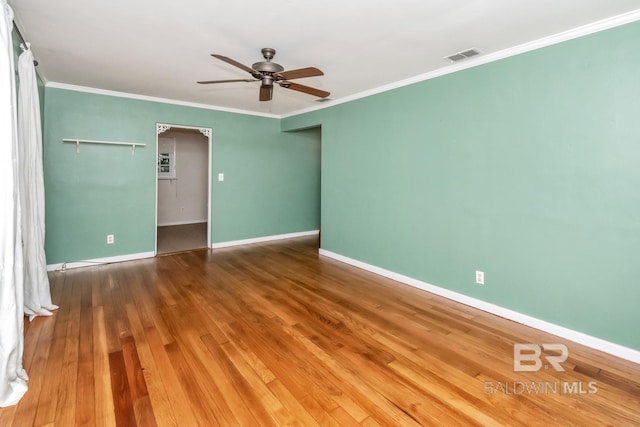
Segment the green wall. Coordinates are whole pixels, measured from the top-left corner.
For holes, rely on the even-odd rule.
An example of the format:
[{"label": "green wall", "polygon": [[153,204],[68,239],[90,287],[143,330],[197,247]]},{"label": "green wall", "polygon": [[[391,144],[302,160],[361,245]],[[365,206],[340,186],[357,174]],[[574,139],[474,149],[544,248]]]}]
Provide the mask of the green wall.
[{"label": "green wall", "polygon": [[[322,128],[322,245],[324,249],[635,349],[640,350],[640,336],[635,329],[640,323],[640,130],[640,57],[639,52],[640,22],[621,27],[344,104],[282,120],[283,131],[320,124]],[[474,270],[485,271],[486,286],[475,285]]]},{"label": "green wall", "polygon": [[[319,135],[314,131],[282,133],[277,119],[231,113],[46,87],[44,144],[46,200],[46,251],[48,264],[68,262],[154,251],[156,190],[155,169],[156,122],[213,128],[213,177],[222,171],[225,175],[225,182],[214,181],[212,187],[212,243],[319,229]],[[128,147],[82,144],[77,155],[75,144],[63,143],[62,138],[73,138],[146,143],[146,147],[136,149],[134,157]],[[106,234],[115,234],[115,245],[106,245]]]}]

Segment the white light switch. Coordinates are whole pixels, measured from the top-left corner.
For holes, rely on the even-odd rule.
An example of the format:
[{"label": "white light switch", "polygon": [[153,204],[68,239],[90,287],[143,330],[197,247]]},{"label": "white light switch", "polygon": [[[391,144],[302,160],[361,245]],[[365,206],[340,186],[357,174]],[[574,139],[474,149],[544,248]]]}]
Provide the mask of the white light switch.
[{"label": "white light switch", "polygon": [[218,181],[220,181],[220,182],[224,181],[224,173],[219,173],[218,176]]}]

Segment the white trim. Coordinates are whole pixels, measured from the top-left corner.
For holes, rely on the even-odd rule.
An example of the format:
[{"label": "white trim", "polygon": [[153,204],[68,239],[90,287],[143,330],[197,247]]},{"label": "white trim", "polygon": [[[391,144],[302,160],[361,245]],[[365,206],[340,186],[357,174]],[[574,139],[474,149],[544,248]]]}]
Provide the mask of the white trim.
[{"label": "white trim", "polygon": [[[210,247],[212,239],[211,240],[212,224],[212,205],[213,201],[212,188],[213,184],[212,180],[213,170],[213,132],[212,128],[199,128],[198,130],[206,136],[208,140],[208,150],[207,154],[208,158],[207,162],[208,171],[207,180],[207,227],[206,231],[207,235],[207,247]],[[207,135],[203,131],[203,129],[208,129]]]},{"label": "white trim", "polygon": [[144,252],[142,253],[138,253],[115,256],[111,257],[99,258],[81,261],[69,262],[47,265],[47,271],[56,271],[64,269],[68,269],[86,267],[119,262],[143,259],[146,258],[152,258],[155,256],[155,252]]},{"label": "white trim", "polygon": [[[207,139],[208,174],[207,189],[207,219],[204,221],[198,221],[190,222],[158,224],[158,176],[157,167],[155,167],[156,173],[155,193],[156,197],[155,202],[155,218],[156,232],[154,235],[154,251],[157,255],[157,227],[164,225],[177,225],[202,222],[207,222],[207,247],[211,247],[211,225],[212,203],[212,171],[213,165],[212,161],[213,155],[213,129],[209,127],[202,127],[176,124],[162,123],[156,123],[156,130],[165,126],[166,130],[173,129],[190,129],[200,131]],[[156,141],[155,145],[156,151],[156,160],[158,157],[159,133],[156,131]]]},{"label": "white trim", "polygon": [[363,98],[413,84],[489,63],[524,53],[553,45],[634,22],[640,20],[640,8],[633,11],[601,20],[559,33],[492,53],[479,55],[467,60],[399,81],[337,99],[324,102],[321,104],[281,115],[280,118],[286,118],[330,107]]},{"label": "white trim", "polygon": [[184,106],[210,110],[256,116],[279,119],[281,117],[275,114],[263,113],[247,110],[237,109],[183,101],[144,95],[135,94],[131,93],[114,91],[96,88],[75,85],[56,82],[47,82],[46,87],[76,91],[96,94],[110,96],[134,99],[139,100]]},{"label": "white trim", "polygon": [[281,240],[300,237],[315,235],[319,235],[319,230],[310,230],[312,231],[299,232],[277,235],[267,236],[247,239],[231,241],[216,243],[211,244],[211,248],[214,249],[242,245],[258,243],[270,241]]},{"label": "white trim", "polygon": [[[161,127],[167,127],[166,131],[177,129],[184,129],[197,130],[201,132],[206,138],[211,138],[212,130],[214,130],[210,127],[195,126],[187,125],[172,123],[160,122],[156,122],[156,128]],[[211,135],[205,135],[204,132],[205,131]],[[159,133],[164,133],[164,131],[163,131]]]},{"label": "white trim", "polygon": [[446,298],[481,310],[537,329],[612,355],[636,363],[640,364],[640,351],[617,344],[595,337],[524,314],[462,294],[443,288],[363,262],[320,248],[319,254],[408,285]]},{"label": "white trim", "polygon": [[203,223],[207,223],[207,219],[202,219],[198,220],[184,221],[179,221],[163,223],[158,223],[157,226],[159,227],[168,226],[185,225]]}]

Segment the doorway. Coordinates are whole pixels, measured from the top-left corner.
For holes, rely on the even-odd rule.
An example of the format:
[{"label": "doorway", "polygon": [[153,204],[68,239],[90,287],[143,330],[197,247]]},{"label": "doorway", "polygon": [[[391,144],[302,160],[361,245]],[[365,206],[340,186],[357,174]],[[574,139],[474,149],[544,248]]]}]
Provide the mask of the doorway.
[{"label": "doorway", "polygon": [[212,132],[210,128],[202,128],[180,125],[157,124],[156,215],[156,241],[155,254],[159,255],[203,248],[211,247],[210,227],[211,209],[211,158]]}]

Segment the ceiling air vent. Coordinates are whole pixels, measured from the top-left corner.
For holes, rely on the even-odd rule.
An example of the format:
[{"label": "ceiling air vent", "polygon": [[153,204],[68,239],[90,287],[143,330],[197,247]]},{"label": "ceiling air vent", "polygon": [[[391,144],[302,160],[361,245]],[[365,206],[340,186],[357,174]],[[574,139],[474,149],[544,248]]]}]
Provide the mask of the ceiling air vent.
[{"label": "ceiling air vent", "polygon": [[461,60],[469,58],[477,55],[481,53],[478,50],[474,49],[469,49],[464,51],[453,54],[449,56],[445,57],[445,59],[450,61],[451,62],[457,62]]}]

